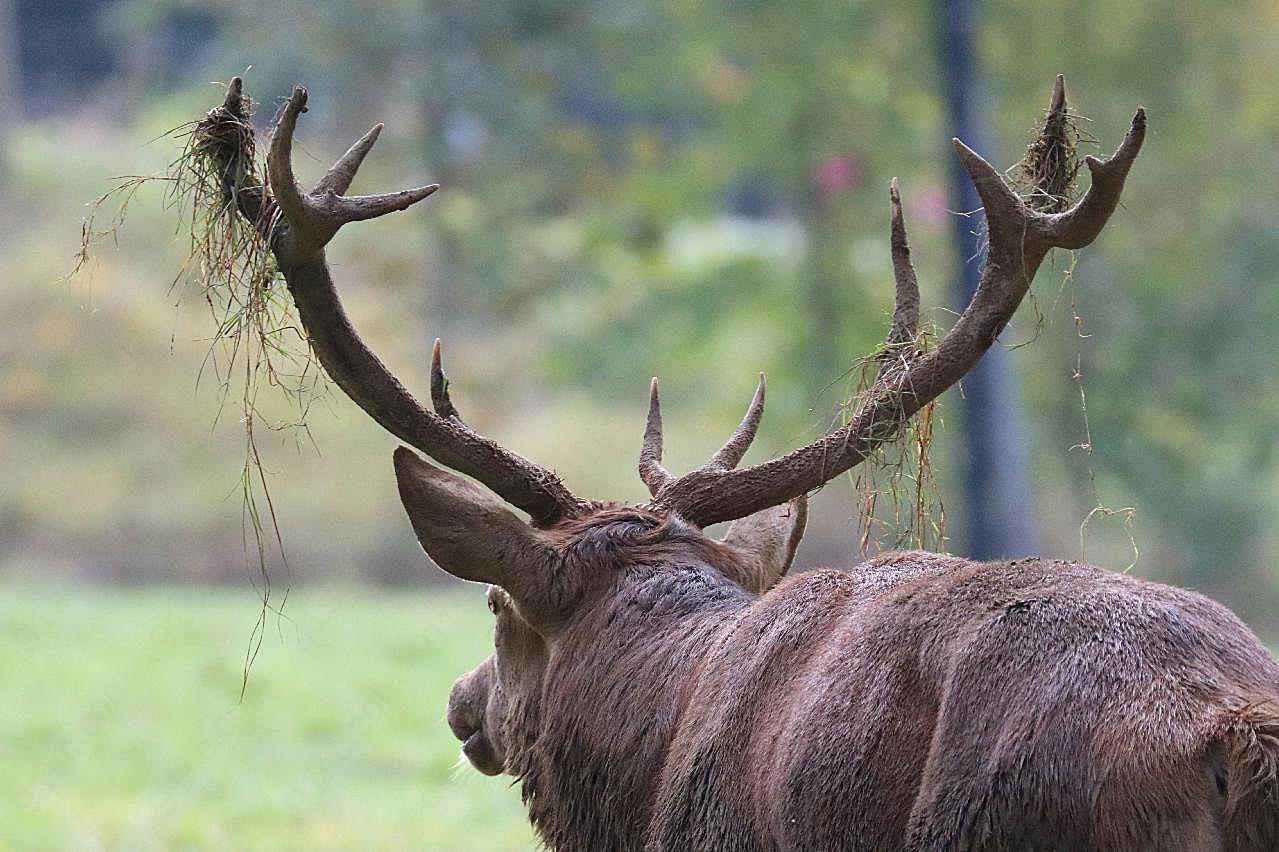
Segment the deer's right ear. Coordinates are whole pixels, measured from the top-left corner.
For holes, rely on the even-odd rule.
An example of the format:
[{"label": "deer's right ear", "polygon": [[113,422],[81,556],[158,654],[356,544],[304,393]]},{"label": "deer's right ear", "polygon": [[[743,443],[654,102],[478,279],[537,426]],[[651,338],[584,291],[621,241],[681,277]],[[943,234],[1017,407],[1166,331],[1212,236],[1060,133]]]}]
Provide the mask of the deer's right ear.
[{"label": "deer's right ear", "polygon": [[545,596],[555,550],[545,534],[535,529],[507,508],[505,504],[481,486],[427,462],[402,445],[394,452],[394,464],[400,497],[414,530],[424,550],[441,569],[462,579],[501,586],[518,601],[533,604]]},{"label": "deer's right ear", "polygon": [[760,511],[734,522],[721,541],[736,550],[747,567],[748,576],[744,578],[744,585],[751,591],[762,594],[774,585],[789,571],[805,528],[807,517],[807,497],[801,496],[786,503]]}]

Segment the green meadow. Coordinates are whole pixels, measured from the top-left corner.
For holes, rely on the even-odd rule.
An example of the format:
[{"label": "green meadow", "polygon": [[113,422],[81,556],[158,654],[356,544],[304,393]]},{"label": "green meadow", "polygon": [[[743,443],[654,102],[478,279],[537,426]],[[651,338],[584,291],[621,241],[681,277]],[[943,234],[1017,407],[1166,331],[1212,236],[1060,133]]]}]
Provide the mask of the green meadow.
[{"label": "green meadow", "polygon": [[69,590],[0,585],[0,760],[0,850],[515,850],[535,848],[516,790],[503,779],[484,778],[458,761],[458,748],[443,719],[451,681],[489,653],[490,619],[479,590],[421,590],[396,594],[315,588],[290,595],[280,617],[272,613],[241,699],[245,653],[261,606],[250,593],[204,588]]}]

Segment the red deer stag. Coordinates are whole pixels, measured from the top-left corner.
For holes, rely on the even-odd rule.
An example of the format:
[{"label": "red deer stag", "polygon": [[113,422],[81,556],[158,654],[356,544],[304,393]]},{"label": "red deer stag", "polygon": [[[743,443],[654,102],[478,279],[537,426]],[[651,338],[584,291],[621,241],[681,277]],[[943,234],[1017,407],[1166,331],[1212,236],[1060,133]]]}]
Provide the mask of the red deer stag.
[{"label": "red deer stag", "polygon": [[[1279,850],[1279,664],[1231,612],[1196,594],[1074,563],[1036,559],[982,563],[924,552],[890,553],[849,570],[817,570],[786,578],[806,517],[805,494],[853,467],[977,363],[1010,319],[1050,249],[1084,247],[1097,236],[1114,210],[1147,128],[1142,110],[1112,157],[1086,159],[1092,185],[1074,207],[1051,215],[1023,201],[985,160],[956,139],[953,145],[984,203],[990,247],[979,289],[947,335],[927,353],[914,346],[920,303],[895,184],[890,194],[896,306],[878,378],[852,422],[783,457],[738,470],[763,413],[764,379],[738,430],[702,467],[678,478],[662,468],[662,419],[654,380],[639,469],[653,499],[641,507],[580,499],[553,474],[472,431],[450,402],[436,346],[431,371],[432,411],[413,398],[364,343],[345,316],[326,263],[325,246],[342,225],[403,209],[432,194],[435,185],[371,198],[343,196],[381,127],[373,127],[307,194],[294,181],[290,148],[308,93],[299,87],[286,102],[270,142],[267,187],[252,184],[232,161],[223,172],[228,197],[269,242],[315,352],[339,387],[388,431],[465,479],[400,446],[393,455],[400,495],[422,547],[439,566],[460,579],[489,584],[488,603],[496,618],[495,653],[453,686],[447,720],[477,770],[518,778],[531,821],[547,847],[563,850]],[[220,109],[234,121],[245,117],[238,78]],[[701,531],[722,521],[735,521],[721,541]],[[1051,109],[1065,109],[1060,78]]]}]

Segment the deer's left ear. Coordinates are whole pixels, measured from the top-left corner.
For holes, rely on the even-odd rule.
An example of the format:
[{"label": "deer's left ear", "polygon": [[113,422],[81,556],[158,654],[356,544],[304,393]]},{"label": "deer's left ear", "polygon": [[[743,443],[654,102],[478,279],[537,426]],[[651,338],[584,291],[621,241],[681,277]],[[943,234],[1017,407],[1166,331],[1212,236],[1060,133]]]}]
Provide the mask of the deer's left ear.
[{"label": "deer's left ear", "polygon": [[498,585],[535,614],[545,614],[556,591],[553,573],[555,550],[547,536],[522,520],[482,486],[430,464],[402,445],[394,454],[395,470],[402,502],[422,547],[441,569],[461,579]]},{"label": "deer's left ear", "polygon": [[756,513],[733,522],[721,542],[737,551],[744,568],[743,584],[748,590],[763,593],[777,583],[790,569],[805,527],[807,516],[807,500],[804,495],[788,502]]}]

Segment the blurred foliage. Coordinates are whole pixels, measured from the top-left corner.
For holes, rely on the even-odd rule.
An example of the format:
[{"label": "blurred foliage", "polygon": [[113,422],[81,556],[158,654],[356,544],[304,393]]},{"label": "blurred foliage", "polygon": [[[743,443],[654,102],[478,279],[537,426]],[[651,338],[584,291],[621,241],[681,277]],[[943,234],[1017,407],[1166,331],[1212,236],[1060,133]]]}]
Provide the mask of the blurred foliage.
[{"label": "blurred foliage", "polygon": [[[891,302],[886,196],[889,177],[899,174],[925,301],[945,328],[950,256],[943,183],[948,147],[927,3],[599,2],[248,3],[243,0],[129,0],[113,4],[98,23],[117,45],[153,59],[63,113],[9,129],[6,154],[24,209],[4,219],[0,300],[11,331],[0,344],[0,446],[15,485],[0,494],[0,562],[11,571],[56,570],[108,578],[218,579],[243,565],[236,481],[241,450],[233,423],[210,431],[219,400],[215,387],[193,388],[211,321],[196,295],[175,310],[163,291],[183,253],[157,197],[136,200],[118,252],[103,252],[92,283],[55,284],[75,247],[78,207],[107,188],[112,174],[159,170],[177,152],[155,135],[199,116],[221,96],[207,81],[245,71],[267,125],[277,98],[301,81],[313,92],[302,134],[312,176],[376,119],[389,125],[355,190],[376,191],[438,179],[445,189],[415,212],[344,232],[332,252],[341,288],[366,339],[410,385],[422,388],[430,340],[441,335],[458,405],[481,431],[559,471],[578,493],[625,500],[644,496],[633,470],[650,374],[662,376],[671,467],[697,465],[740,417],[759,369],[769,373],[769,412],[753,460],[786,450],[836,419],[848,369],[883,337]],[[1107,153],[1139,102],[1151,113],[1152,136],[1109,231],[1075,265],[1063,255],[1034,288],[1045,330],[1027,306],[1004,342],[1037,341],[1016,353],[1028,408],[1045,551],[1078,556],[1080,523],[1094,503],[1088,468],[1106,504],[1138,507],[1139,574],[1203,588],[1277,633],[1274,434],[1279,415],[1270,328],[1279,328],[1275,182],[1279,105],[1267,92],[1279,19],[1260,2],[1175,9],[1154,3],[1052,5],[988,1],[980,40],[997,163],[1015,163],[1058,72]],[[421,577],[421,562],[395,500],[387,457],[393,443],[336,394],[310,417],[315,445],[285,431],[267,459],[296,576],[355,572],[379,580]],[[856,540],[852,491],[843,481],[826,488],[802,562],[848,562]],[[180,65],[137,47],[192,20],[213,34]],[[1121,568],[1130,561],[1128,538],[1117,522],[1098,522],[1086,537],[1086,558]],[[951,440],[939,430],[937,468],[949,512],[963,515],[946,483]],[[1070,449],[1084,440],[1076,364],[1088,395],[1094,454]]]}]

